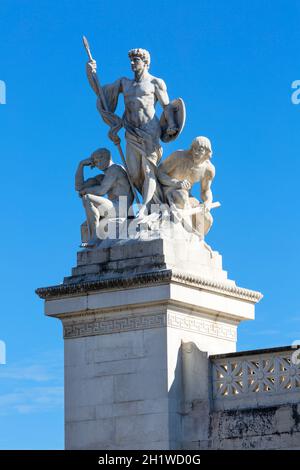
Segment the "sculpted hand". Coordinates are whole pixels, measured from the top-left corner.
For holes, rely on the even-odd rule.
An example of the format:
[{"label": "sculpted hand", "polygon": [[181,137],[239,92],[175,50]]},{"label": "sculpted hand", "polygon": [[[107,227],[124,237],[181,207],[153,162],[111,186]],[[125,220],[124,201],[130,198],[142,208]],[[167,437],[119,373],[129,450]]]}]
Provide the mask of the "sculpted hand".
[{"label": "sculpted hand", "polygon": [[97,71],[97,64],[95,60],[91,60],[87,62],[87,69],[92,73],[96,73]]},{"label": "sculpted hand", "polygon": [[166,131],[169,136],[171,136],[175,135],[178,131],[179,129],[176,127],[168,127],[167,131]]},{"label": "sculpted hand", "polygon": [[190,190],[191,188],[191,184],[188,180],[184,180],[180,182],[180,189]]},{"label": "sculpted hand", "polygon": [[116,145],[120,144],[121,141],[119,136],[115,133],[113,131],[109,131],[108,136],[109,134],[109,138],[113,141],[113,143]]},{"label": "sculpted hand", "polygon": [[206,211],[210,211],[211,207],[211,202],[207,201],[205,202],[204,203],[204,208]]},{"label": "sculpted hand", "polygon": [[92,162],[91,158],[86,158],[88,159],[85,159],[81,161],[81,165],[86,166],[91,166],[93,162]]}]

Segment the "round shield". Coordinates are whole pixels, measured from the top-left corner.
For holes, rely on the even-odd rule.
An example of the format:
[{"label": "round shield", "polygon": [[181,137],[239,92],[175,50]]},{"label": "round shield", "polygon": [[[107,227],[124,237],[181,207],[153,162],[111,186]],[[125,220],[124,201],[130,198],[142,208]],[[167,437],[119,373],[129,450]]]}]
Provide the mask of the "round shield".
[{"label": "round shield", "polygon": [[164,112],[162,114],[160,118],[161,134],[160,138],[163,142],[167,143],[175,140],[179,136],[185,125],[186,113],[184,101],[180,97],[170,102],[172,108],[174,113],[174,120],[177,128],[177,132],[172,135],[167,134],[168,124]]}]

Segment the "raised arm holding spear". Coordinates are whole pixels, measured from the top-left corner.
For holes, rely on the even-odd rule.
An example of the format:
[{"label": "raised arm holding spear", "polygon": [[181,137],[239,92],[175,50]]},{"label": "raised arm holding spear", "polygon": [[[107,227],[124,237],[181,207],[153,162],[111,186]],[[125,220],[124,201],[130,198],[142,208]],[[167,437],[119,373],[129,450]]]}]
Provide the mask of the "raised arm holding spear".
[{"label": "raised arm holding spear", "polygon": [[[106,122],[110,127],[109,137],[114,143],[117,147],[123,163],[126,170],[129,182],[137,204],[141,204],[140,203],[138,196],[130,175],[122,148],[120,139],[118,135],[112,132],[113,128],[120,129],[122,125],[119,117],[110,112],[97,74],[96,71],[92,71],[93,88],[97,95],[108,118]],[[83,43],[89,59],[90,63],[95,63],[95,62],[92,56],[89,44],[87,38],[83,35]]]}]

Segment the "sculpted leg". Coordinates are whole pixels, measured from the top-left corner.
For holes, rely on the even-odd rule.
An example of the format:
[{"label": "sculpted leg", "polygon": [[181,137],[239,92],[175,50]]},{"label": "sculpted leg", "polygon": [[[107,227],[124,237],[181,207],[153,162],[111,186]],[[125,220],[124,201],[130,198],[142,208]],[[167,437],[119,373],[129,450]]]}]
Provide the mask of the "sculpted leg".
[{"label": "sculpted leg", "polygon": [[82,197],[84,207],[86,211],[87,220],[89,233],[89,244],[97,242],[97,228],[99,224],[101,218],[115,216],[113,203],[109,200],[103,197],[89,194]]},{"label": "sculpted leg", "polygon": [[143,177],[142,179],[141,164],[141,158],[142,158],[138,151],[131,145],[127,142],[126,151],[126,161],[129,173],[132,181],[134,185],[138,190],[140,193],[141,191],[142,187],[142,183]]},{"label": "sculpted leg", "polygon": [[142,191],[143,199],[143,206],[146,206],[145,207],[150,203],[153,198],[156,188],[157,181],[153,165],[143,156],[142,159],[142,167],[144,175],[144,182]]},{"label": "sculpted leg", "polygon": [[[213,218],[210,212],[210,211],[205,210],[204,214],[203,211],[197,213],[192,216],[193,226],[194,229],[204,237],[209,231],[213,223]],[[200,203],[196,198],[190,197],[190,203],[191,207],[198,207]]]},{"label": "sculpted leg", "polygon": [[204,221],[204,235],[206,235],[209,231],[213,223],[213,218],[210,212],[206,212],[205,214]]},{"label": "sculpted leg", "polygon": [[190,208],[189,195],[188,191],[184,189],[169,189],[166,193],[166,197],[171,209],[174,220],[182,223],[185,229],[189,232],[192,230],[192,219],[191,215],[181,212],[181,210],[186,210]]},{"label": "sculpted leg", "polygon": [[189,200],[189,196],[187,191],[183,189],[169,189],[171,190],[167,190],[166,195],[169,205],[174,205],[179,209],[184,209],[190,207]]},{"label": "sculpted leg", "polygon": [[89,195],[84,195],[82,198],[83,205],[85,209],[86,213],[87,221],[89,236],[89,240],[92,240],[96,238],[96,228],[99,222],[100,216],[99,212],[97,208],[92,202]]}]

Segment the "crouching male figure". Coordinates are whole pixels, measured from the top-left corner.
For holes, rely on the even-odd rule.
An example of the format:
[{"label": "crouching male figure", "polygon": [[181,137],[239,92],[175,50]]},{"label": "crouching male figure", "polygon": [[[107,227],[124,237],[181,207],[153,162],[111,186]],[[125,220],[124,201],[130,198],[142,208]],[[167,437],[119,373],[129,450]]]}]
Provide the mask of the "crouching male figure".
[{"label": "crouching male figure", "polygon": [[[121,201],[127,200],[126,214],[133,201],[133,196],[125,169],[121,166],[113,163],[111,157],[110,151],[105,148],[101,148],[92,153],[91,157],[81,161],[77,169],[75,177],[75,188],[82,200],[87,219],[88,237],[87,243],[83,243],[82,246],[92,247],[98,243],[101,236],[100,224],[103,219],[107,220],[111,218],[115,218],[119,216],[120,205]],[[84,167],[97,168],[104,173],[91,178],[84,180]]]},{"label": "crouching male figure", "polygon": [[[158,169],[158,179],[163,186],[164,195],[167,203],[181,215],[181,219],[187,229],[191,227],[193,231],[199,234],[203,237],[207,234],[211,227],[213,222],[213,218],[210,212],[212,205],[213,197],[211,189],[211,184],[215,174],[215,167],[211,162],[212,152],[210,140],[208,138],[200,136],[195,138],[189,150],[178,150],[171,154],[166,160],[162,162]],[[196,198],[190,196],[190,191],[193,185],[200,181],[202,205]]]}]

